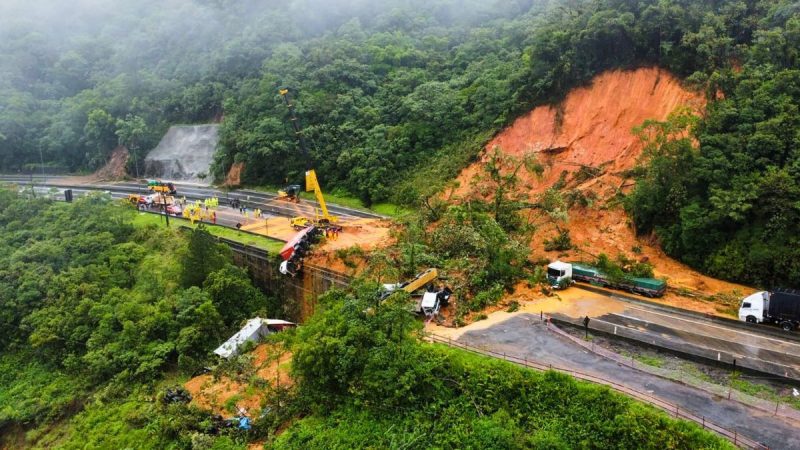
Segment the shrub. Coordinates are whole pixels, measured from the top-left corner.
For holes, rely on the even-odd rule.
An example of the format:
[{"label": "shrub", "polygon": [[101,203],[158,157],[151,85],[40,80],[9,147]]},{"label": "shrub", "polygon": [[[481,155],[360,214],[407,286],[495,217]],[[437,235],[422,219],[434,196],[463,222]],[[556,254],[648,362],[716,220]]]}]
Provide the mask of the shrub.
[{"label": "shrub", "polygon": [[555,238],[549,239],[544,239],[544,247],[545,251],[564,251],[569,250],[573,248],[570,235],[568,230],[561,230]]}]

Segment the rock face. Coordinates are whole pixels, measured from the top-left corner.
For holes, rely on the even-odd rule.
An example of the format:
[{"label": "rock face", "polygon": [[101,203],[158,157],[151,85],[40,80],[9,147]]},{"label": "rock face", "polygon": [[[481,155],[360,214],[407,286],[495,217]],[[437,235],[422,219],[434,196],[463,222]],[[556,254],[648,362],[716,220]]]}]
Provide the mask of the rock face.
[{"label": "rock face", "polygon": [[145,159],[145,173],[147,177],[196,182],[202,181],[201,176],[208,175],[219,138],[218,133],[218,125],[210,124],[205,125],[172,126],[161,140],[156,148],[149,153]]}]

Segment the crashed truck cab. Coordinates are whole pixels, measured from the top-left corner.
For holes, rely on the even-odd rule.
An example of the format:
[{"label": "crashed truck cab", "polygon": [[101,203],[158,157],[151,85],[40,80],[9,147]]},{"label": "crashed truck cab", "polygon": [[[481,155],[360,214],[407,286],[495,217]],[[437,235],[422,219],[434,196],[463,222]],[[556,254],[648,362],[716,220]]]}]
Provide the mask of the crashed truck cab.
[{"label": "crashed truck cab", "polygon": [[563,283],[570,283],[573,275],[572,270],[572,264],[566,263],[560,261],[556,261],[547,265],[547,279],[549,284],[554,288],[558,288],[563,286]]},{"label": "crashed truck cab", "polygon": [[763,321],[764,313],[769,296],[769,292],[761,291],[762,292],[757,292],[743,299],[739,311],[739,320],[751,323],[758,323]]}]

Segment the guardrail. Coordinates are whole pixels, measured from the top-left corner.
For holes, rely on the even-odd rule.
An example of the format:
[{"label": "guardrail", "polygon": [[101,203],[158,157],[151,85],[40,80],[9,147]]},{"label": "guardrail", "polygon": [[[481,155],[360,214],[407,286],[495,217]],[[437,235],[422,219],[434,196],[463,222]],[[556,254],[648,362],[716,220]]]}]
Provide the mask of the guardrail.
[{"label": "guardrail", "polygon": [[800,333],[785,332],[776,328],[772,328],[767,325],[758,325],[750,324],[734,319],[705,313],[701,313],[680,308],[669,305],[616,292],[609,292],[608,290],[585,284],[575,284],[574,287],[580,289],[606,296],[630,303],[642,305],[663,311],[713,323],[731,328],[741,329],[741,330],[769,337],[792,341],[800,341]]},{"label": "guardrail", "polygon": [[531,359],[519,357],[505,353],[501,353],[476,347],[433,334],[428,334],[427,339],[431,341],[485,356],[499,359],[534,370],[545,371],[551,370],[566,374],[578,379],[606,386],[614,390],[663,410],[676,418],[688,420],[700,425],[703,429],[707,429],[727,439],[737,446],[749,449],[770,450],[767,446],[740,434],[735,430],[729,430],[708,420],[704,416],[695,414],[654,396],[597,376],[569,369],[542,363]]},{"label": "guardrail", "polygon": [[[647,333],[639,328],[631,327],[606,321],[596,317],[589,322],[589,330],[610,336],[637,342],[649,346],[666,350],[690,359],[700,359],[711,363],[737,367],[778,377],[794,380],[800,379],[800,368],[794,366],[739,353],[734,353],[731,349],[707,348],[684,341],[680,342],[674,341],[657,333]],[[582,325],[571,322],[566,316],[557,314],[552,317],[552,321],[582,327]],[[707,338],[712,341],[716,338]]]},{"label": "guardrail", "polygon": [[[598,346],[574,335],[569,333],[557,325],[549,329],[578,345],[594,353],[619,364],[663,378],[689,385],[721,397],[736,401],[775,416],[781,416],[800,422],[800,412],[788,405],[779,401],[769,401],[765,399],[751,396],[734,390],[730,385],[726,387],[685,376],[672,370],[651,366],[641,362],[637,362],[633,356],[627,357],[614,352],[602,346]],[[563,319],[546,317],[556,325],[561,324],[574,327],[576,329],[586,329],[581,323],[574,323]]]},{"label": "guardrail", "polygon": [[[233,198],[249,208],[256,207],[270,214],[285,217],[292,217],[302,214],[312,214],[314,209],[319,207],[316,202],[310,201],[306,204],[291,204],[306,211],[299,211],[293,207],[270,204],[277,196],[270,194],[253,191],[241,191],[223,192],[210,187],[206,188],[200,187],[185,187],[190,190],[205,191],[202,195],[186,195],[187,199],[201,199],[215,194],[225,203],[229,204]],[[32,182],[43,187],[55,187],[59,188],[101,191],[114,191],[125,194],[141,194],[149,192],[144,186],[123,183],[119,184],[105,184],[83,185],[68,183],[63,183],[57,180],[44,183],[42,178],[34,178]],[[329,203],[328,207],[331,212],[340,216],[352,218],[368,218],[382,219],[386,217],[378,214]],[[0,177],[0,181],[23,184],[30,183],[30,180],[13,177]]]}]

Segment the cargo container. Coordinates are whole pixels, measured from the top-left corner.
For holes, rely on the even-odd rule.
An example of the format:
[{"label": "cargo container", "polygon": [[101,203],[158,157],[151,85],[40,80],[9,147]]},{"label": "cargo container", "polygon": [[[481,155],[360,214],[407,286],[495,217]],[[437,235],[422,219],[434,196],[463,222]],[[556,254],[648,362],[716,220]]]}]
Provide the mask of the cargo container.
[{"label": "cargo container", "polygon": [[596,267],[582,263],[567,263],[559,261],[548,264],[547,277],[550,284],[554,289],[562,289],[577,281],[599,286],[622,290],[639,294],[650,297],[660,297],[665,293],[667,285],[664,280],[649,278],[627,277],[621,280],[612,280]]}]

